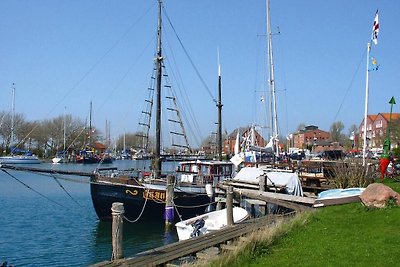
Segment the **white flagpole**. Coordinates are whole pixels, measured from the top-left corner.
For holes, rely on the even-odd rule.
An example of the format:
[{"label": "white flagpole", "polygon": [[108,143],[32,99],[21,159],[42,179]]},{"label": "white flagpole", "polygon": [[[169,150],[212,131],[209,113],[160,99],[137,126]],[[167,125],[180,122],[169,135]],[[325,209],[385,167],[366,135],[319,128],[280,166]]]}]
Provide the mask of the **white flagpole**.
[{"label": "white flagpole", "polygon": [[371,46],[370,42],[368,42],[367,47],[367,54],[366,73],[366,79],[365,98],[365,107],[364,118],[363,137],[363,165],[364,167],[366,162],[367,138],[367,123],[368,109],[369,89],[369,69],[368,71],[369,66],[369,62]]}]

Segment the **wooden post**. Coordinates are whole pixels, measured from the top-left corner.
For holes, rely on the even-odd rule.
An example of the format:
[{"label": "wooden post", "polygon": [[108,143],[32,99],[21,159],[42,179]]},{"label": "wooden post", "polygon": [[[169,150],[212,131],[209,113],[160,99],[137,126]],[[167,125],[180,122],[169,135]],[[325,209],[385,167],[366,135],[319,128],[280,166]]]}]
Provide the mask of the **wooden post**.
[{"label": "wooden post", "polygon": [[[266,191],[267,177],[266,175],[261,175],[259,178],[259,190],[263,192],[265,192]],[[259,210],[261,214],[266,215],[266,208],[267,202],[265,206],[259,206]]]},{"label": "wooden post", "polygon": [[111,209],[112,213],[112,260],[116,260],[124,258],[123,257],[123,220],[124,208],[123,203],[115,202],[114,202]]},{"label": "wooden post", "polygon": [[226,199],[227,218],[227,225],[230,226],[234,224],[233,215],[233,188],[232,186],[228,186],[227,194]]},{"label": "wooden post", "polygon": [[171,227],[173,225],[174,219],[174,208],[173,204],[174,192],[175,176],[171,175],[168,175],[167,178],[166,195],[165,214],[165,225],[167,229]]},{"label": "wooden post", "polygon": [[259,190],[264,192],[265,190],[266,192],[266,176],[262,175],[259,178]]}]

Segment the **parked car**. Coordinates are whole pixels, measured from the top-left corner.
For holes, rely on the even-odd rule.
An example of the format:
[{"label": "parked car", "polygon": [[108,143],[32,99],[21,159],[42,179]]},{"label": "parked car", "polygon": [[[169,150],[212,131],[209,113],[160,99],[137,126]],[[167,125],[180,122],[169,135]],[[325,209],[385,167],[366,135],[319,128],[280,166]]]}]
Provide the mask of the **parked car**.
[{"label": "parked car", "polygon": [[317,158],[329,160],[336,160],[341,159],[346,155],[340,150],[329,150],[318,153],[315,157]]}]

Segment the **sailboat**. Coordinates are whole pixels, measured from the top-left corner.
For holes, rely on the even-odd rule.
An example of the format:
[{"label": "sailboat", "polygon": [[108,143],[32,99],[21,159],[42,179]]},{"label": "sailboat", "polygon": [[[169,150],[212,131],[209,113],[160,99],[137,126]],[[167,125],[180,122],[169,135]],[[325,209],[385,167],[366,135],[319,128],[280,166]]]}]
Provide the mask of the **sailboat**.
[{"label": "sailboat", "polygon": [[[0,164],[37,164],[42,162],[39,159],[36,155],[33,155],[31,151],[22,150],[15,147],[11,147],[11,151],[9,156],[4,156],[0,157]],[[15,85],[13,82],[12,91],[12,103],[11,124],[11,139],[10,143],[11,145],[14,141],[14,128],[15,106]]]},{"label": "sailboat", "polygon": [[[82,149],[76,157],[76,163],[92,164],[93,163],[112,163],[113,158],[112,160],[111,156],[104,152],[101,154],[96,153],[95,144],[97,143],[92,141],[92,102],[90,102],[89,128],[88,135],[88,142],[86,146]],[[99,144],[98,146],[104,146],[100,144]],[[105,150],[105,147],[102,149]]]},{"label": "sailboat", "polygon": [[56,164],[59,163],[64,163],[68,162],[67,156],[66,153],[66,118],[64,113],[63,124],[63,151],[57,153],[57,154],[53,159],[52,157],[52,162]]},{"label": "sailboat", "polygon": [[[112,203],[119,202],[124,204],[124,215],[126,219],[136,221],[141,220],[170,218],[172,217],[186,219],[204,213],[213,198],[213,188],[218,182],[231,177],[232,167],[231,162],[215,161],[193,161],[181,162],[178,168],[174,185],[169,184],[161,168],[162,159],[161,150],[161,90],[164,64],[161,47],[162,19],[162,1],[158,0],[157,49],[155,60],[155,79],[156,85],[154,91],[156,95],[156,141],[152,172],[135,170],[126,171],[119,171],[114,169],[98,170],[91,179],[91,195],[94,208],[100,220],[110,220],[112,216],[111,211]],[[166,207],[167,186],[173,186],[174,197],[172,202],[174,207]],[[223,106],[219,102],[217,106]]]},{"label": "sailboat", "polygon": [[269,110],[270,116],[269,127],[271,134],[269,141],[266,146],[263,147],[255,143],[255,125],[252,125],[249,129],[249,133],[243,142],[242,147],[244,152],[235,153],[234,157],[232,159],[235,163],[237,165],[243,162],[247,165],[253,165],[262,162],[268,162],[272,161],[274,164],[279,158],[279,142],[278,135],[279,137],[278,124],[277,107],[274,71],[274,65],[272,43],[272,37],[270,11],[270,1],[266,0],[267,37],[268,59],[269,73],[268,72],[269,79]]}]

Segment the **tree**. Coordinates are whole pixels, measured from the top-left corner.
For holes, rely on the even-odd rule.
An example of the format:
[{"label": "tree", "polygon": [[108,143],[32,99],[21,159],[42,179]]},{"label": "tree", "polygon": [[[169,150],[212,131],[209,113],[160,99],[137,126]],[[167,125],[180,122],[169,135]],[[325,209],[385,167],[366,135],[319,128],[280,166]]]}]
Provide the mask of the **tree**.
[{"label": "tree", "polygon": [[297,127],[297,132],[301,131],[305,129],[306,125],[303,121],[302,123],[300,123]]},{"label": "tree", "polygon": [[357,141],[356,137],[358,134],[358,128],[355,124],[351,125],[349,129],[348,138],[347,138],[345,146],[350,149],[354,149],[358,147],[358,143],[355,142]]},{"label": "tree", "polygon": [[345,139],[345,135],[341,133],[344,128],[344,124],[340,121],[333,123],[330,128],[331,140],[335,142],[339,142],[343,143]]}]

